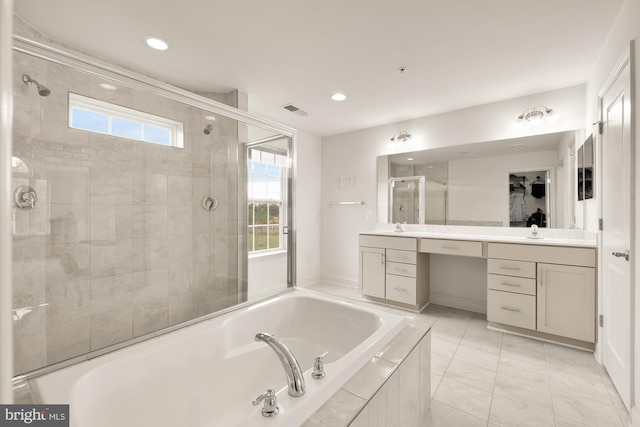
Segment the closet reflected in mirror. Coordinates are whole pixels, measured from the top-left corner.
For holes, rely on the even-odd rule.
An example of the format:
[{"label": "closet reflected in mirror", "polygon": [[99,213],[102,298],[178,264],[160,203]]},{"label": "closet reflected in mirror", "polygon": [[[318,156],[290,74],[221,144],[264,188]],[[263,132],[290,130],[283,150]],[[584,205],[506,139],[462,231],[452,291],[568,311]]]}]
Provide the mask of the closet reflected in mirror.
[{"label": "closet reflected in mirror", "polygon": [[[590,199],[594,198],[594,188],[593,184],[594,174],[594,146],[593,135],[589,135],[580,149],[579,160],[580,165],[578,169],[579,176],[578,183],[578,192],[579,196],[577,200]],[[583,194],[583,198],[579,197]]]},{"label": "closet reflected in mirror", "polygon": [[536,170],[534,171],[518,171],[509,173],[509,221],[510,227],[529,227],[536,224],[539,227],[553,227],[553,215],[549,214],[552,212],[552,197],[550,197],[551,179],[551,170]]}]

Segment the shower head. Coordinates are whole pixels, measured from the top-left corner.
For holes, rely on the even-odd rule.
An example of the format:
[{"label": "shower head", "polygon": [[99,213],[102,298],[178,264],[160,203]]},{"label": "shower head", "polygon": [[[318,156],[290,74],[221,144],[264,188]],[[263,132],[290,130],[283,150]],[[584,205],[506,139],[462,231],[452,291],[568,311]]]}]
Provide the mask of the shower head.
[{"label": "shower head", "polygon": [[212,124],[208,124],[203,131],[205,135],[209,135],[213,129],[214,126]]},{"label": "shower head", "polygon": [[48,88],[26,74],[23,74],[22,79],[25,85],[28,85],[35,84],[37,88],[38,92],[39,95],[44,97],[49,96],[51,92]]}]

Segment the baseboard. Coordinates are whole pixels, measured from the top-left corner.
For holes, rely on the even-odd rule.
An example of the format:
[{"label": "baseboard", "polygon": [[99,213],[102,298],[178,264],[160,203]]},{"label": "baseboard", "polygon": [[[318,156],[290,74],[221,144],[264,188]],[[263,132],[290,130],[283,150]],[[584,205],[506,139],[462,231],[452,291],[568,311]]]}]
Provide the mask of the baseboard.
[{"label": "baseboard", "polygon": [[640,410],[637,406],[633,406],[631,409],[630,416],[630,426],[633,427],[640,427]]},{"label": "baseboard", "polygon": [[358,288],[358,281],[356,280],[351,280],[338,277],[332,276],[323,275],[321,278],[321,281],[326,283],[347,286],[357,288]]},{"label": "baseboard", "polygon": [[323,279],[319,276],[315,276],[317,277],[312,277],[300,279],[297,280],[296,285],[297,286],[303,287],[313,285],[321,282],[322,280]]},{"label": "baseboard", "polygon": [[487,310],[487,305],[486,301],[478,301],[460,297],[432,292],[430,294],[429,301],[431,304],[442,305],[448,307],[460,309],[473,312],[486,314]]}]

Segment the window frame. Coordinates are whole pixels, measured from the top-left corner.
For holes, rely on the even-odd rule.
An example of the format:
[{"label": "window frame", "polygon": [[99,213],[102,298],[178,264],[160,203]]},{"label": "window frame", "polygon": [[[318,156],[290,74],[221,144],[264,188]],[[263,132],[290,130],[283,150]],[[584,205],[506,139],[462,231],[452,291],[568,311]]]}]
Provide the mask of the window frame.
[{"label": "window frame", "polygon": [[[138,110],[70,92],[68,94],[68,126],[73,129],[117,137],[167,147],[184,148],[184,123]],[[108,119],[108,129],[106,133],[94,130],[72,127],[75,108],[95,113],[107,115]],[[112,132],[112,122],[114,117],[120,119],[137,122],[141,124],[141,138],[130,138],[125,136],[115,135]],[[169,145],[143,139],[144,138],[144,125],[149,125],[168,130],[170,134]]]},{"label": "window frame", "polygon": [[[287,249],[287,237],[285,232],[288,222],[288,196],[287,192],[288,166],[286,165],[265,162],[261,160],[253,160],[251,150],[273,154],[288,158],[287,154],[273,151],[264,147],[249,147],[247,159],[247,166],[249,166],[249,162],[257,162],[267,164],[267,172],[263,174],[255,174],[247,168],[247,184],[254,182],[250,178],[251,174],[265,177],[274,176],[268,174],[268,165],[276,165],[280,170],[279,184],[281,197],[277,199],[261,198],[252,198],[248,196],[252,190],[247,192],[247,214],[249,206],[253,204],[253,222],[249,224],[249,216],[247,215],[247,238],[253,238],[251,245],[247,244],[247,250],[249,257],[256,257],[273,254],[284,253]],[[266,204],[268,209],[269,205],[278,204],[280,213],[278,225],[279,246],[265,249],[255,249],[255,232],[256,228],[266,228],[268,237],[268,228],[277,224],[255,224],[255,204]],[[267,220],[270,215],[267,211]],[[253,229],[254,233],[249,232]],[[249,250],[250,247],[254,249]]]}]

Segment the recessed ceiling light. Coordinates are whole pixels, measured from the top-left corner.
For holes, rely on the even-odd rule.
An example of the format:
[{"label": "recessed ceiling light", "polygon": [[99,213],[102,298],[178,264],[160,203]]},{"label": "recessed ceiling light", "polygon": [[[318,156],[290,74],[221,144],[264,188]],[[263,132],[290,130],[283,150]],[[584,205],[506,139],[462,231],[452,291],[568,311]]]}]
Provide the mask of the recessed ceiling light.
[{"label": "recessed ceiling light", "polygon": [[117,87],[113,85],[106,83],[100,83],[99,86],[104,89],[107,90],[112,91],[116,91],[117,89]]},{"label": "recessed ceiling light", "polygon": [[334,93],[331,97],[332,100],[337,101],[342,101],[346,99],[346,95],[342,93]]},{"label": "recessed ceiling light", "polygon": [[149,36],[144,39],[147,45],[152,48],[158,50],[167,50],[169,46],[167,42],[157,37],[153,36]]}]

